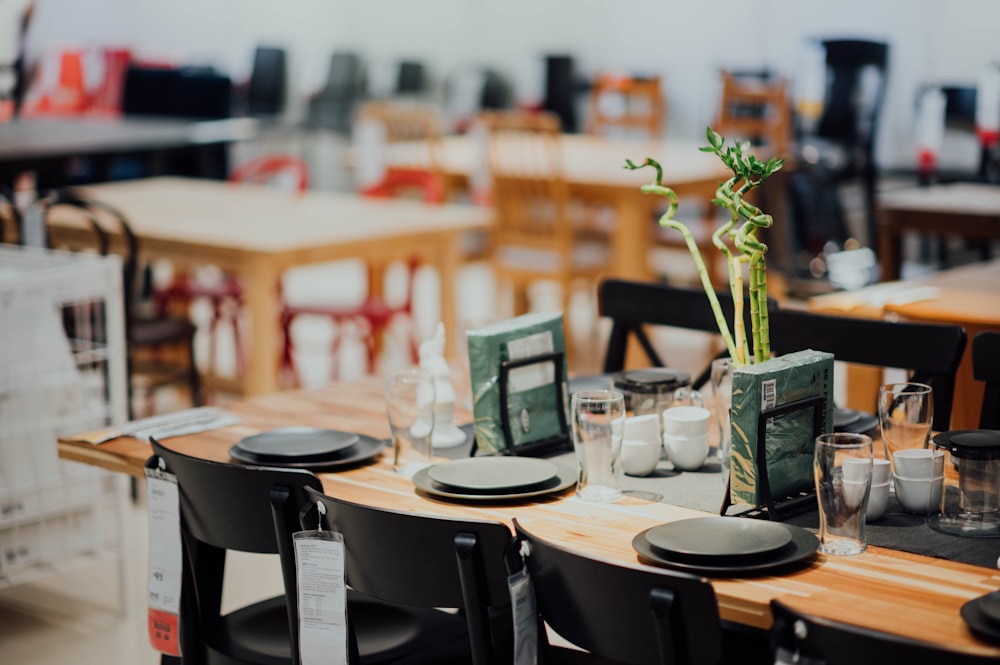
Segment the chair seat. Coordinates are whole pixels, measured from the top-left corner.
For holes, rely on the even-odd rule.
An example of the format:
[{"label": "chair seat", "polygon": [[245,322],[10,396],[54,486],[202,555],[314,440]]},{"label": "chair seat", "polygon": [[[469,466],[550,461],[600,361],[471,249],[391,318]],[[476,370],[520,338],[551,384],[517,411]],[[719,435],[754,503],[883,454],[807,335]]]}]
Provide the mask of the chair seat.
[{"label": "chair seat", "polygon": [[182,341],[189,339],[194,335],[196,329],[195,325],[186,319],[172,318],[163,318],[145,319],[139,318],[132,321],[129,332],[129,343],[141,346]]},{"label": "chair seat", "polygon": [[[426,654],[426,660],[415,661],[409,658],[405,662],[439,663],[454,659],[458,662],[470,659],[465,617],[440,611],[389,604],[349,588],[347,595],[349,618],[355,628],[362,665],[373,665],[395,661],[403,654],[417,651]],[[233,611],[223,617],[218,637],[208,643],[210,665],[228,665],[238,663],[252,663],[262,665],[289,665],[290,653],[284,596],[276,596]]]}]

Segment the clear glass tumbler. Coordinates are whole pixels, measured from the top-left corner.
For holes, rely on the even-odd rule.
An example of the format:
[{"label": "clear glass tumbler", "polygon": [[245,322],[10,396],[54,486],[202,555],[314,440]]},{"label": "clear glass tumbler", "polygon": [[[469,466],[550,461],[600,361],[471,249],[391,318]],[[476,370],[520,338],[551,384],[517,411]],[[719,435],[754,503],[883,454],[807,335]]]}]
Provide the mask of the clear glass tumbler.
[{"label": "clear glass tumbler", "polygon": [[928,444],[932,425],[933,407],[933,391],[929,385],[918,383],[890,383],[882,386],[879,391],[878,410],[883,452],[892,465],[893,472],[896,472],[893,454],[899,450],[911,448],[926,448]]},{"label": "clear glass tumbler", "polygon": [[392,435],[393,459],[393,469],[408,476],[432,463],[433,456],[432,439],[435,411],[435,390],[433,377],[426,371],[419,369],[407,369],[388,376],[385,385],[385,397],[387,413]]},{"label": "clear glass tumbler", "polygon": [[586,500],[602,502],[614,502],[621,494],[621,452],[624,424],[626,415],[624,397],[621,392],[597,390],[579,392],[572,395],[571,402],[572,436],[579,468],[576,494]]},{"label": "clear glass tumbler", "polygon": [[820,548],[825,554],[852,555],[864,552],[867,546],[865,532],[867,505],[870,489],[873,463],[872,440],[868,435],[849,433],[832,433],[819,435],[815,440],[814,474],[818,505]]}]

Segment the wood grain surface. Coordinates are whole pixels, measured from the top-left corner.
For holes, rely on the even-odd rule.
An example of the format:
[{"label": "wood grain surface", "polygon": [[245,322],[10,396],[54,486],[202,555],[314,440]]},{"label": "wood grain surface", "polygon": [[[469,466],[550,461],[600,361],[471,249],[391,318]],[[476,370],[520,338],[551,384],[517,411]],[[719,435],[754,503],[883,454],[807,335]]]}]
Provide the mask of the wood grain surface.
[{"label": "wood grain surface", "polygon": [[[964,651],[1000,657],[1000,648],[974,638],[959,615],[959,609],[965,601],[1000,588],[1000,571],[870,546],[866,553],[851,557],[819,556],[808,566],[780,575],[712,580],[723,619],[761,628],[770,626],[769,601],[777,597],[800,610],[842,622],[866,626],[915,639],[940,643]],[[709,514],[627,495],[613,504],[589,503],[576,498],[572,490],[538,500],[491,505],[455,503],[418,494],[410,481],[394,473],[387,454],[380,461],[337,473],[320,473],[326,493],[362,503],[430,514],[496,519],[508,523],[515,517],[533,531],[562,544],[613,562],[636,563],[637,557],[630,543],[635,534],[649,526]],[[253,397],[224,407],[241,418],[240,424],[209,432],[168,439],[165,444],[176,450],[214,460],[229,461],[228,449],[244,436],[284,426],[305,425],[353,431],[381,438],[389,437],[389,428],[384,414],[381,379],[373,378],[354,383],[334,385],[321,389]],[[59,456],[138,476],[151,449],[146,442],[121,438],[95,446],[66,439],[59,442]],[[472,415],[459,408],[458,421],[467,422]]]}]

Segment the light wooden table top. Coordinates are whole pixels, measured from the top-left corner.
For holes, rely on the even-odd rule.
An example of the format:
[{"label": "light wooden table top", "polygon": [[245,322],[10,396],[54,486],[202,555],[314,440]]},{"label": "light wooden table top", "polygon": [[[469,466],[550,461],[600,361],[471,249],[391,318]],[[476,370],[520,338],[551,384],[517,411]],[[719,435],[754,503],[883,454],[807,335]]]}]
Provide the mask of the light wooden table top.
[{"label": "light wooden table top", "polygon": [[[958,610],[968,600],[1000,588],[1000,571],[870,546],[866,553],[852,557],[819,556],[810,566],[780,575],[712,580],[724,619],[764,629],[770,625],[769,600],[779,598],[802,611],[967,651],[1000,657],[1000,647],[985,644],[971,635]],[[564,545],[615,562],[636,563],[636,555],[630,544],[634,534],[656,524],[709,514],[628,495],[613,504],[588,503],[576,498],[571,489],[561,495],[515,504],[478,505],[447,502],[417,494],[411,482],[393,472],[387,455],[376,463],[337,473],[319,473],[327,493],[362,503],[430,514],[496,519],[509,524],[514,516],[531,530]],[[385,439],[389,435],[379,378],[371,378],[358,383],[335,385],[322,389],[261,396],[228,405],[224,409],[238,415],[242,423],[214,431],[169,439],[166,444],[178,451],[220,461],[229,461],[228,449],[244,436],[284,426],[303,425],[349,430]],[[61,439],[59,456],[139,476],[151,447],[143,441],[121,438],[96,446]],[[458,422],[467,422],[471,414],[459,408]]]},{"label": "light wooden table top", "polygon": [[[280,340],[280,276],[288,268],[357,257],[375,266],[416,256],[439,271],[441,286],[441,317],[449,330],[457,329],[454,286],[459,265],[461,238],[466,232],[489,228],[493,222],[492,210],[460,204],[431,205],[421,201],[372,199],[352,194],[314,191],[290,193],[263,186],[247,186],[211,180],[164,177],[93,185],[82,189],[85,194],[115,207],[125,214],[138,238],[145,259],[163,258],[183,267],[207,263],[239,275],[244,284],[243,301],[251,322],[246,374],[240,387],[245,394],[269,393],[277,389]],[[449,355],[454,355],[454,336],[449,336]]]}]

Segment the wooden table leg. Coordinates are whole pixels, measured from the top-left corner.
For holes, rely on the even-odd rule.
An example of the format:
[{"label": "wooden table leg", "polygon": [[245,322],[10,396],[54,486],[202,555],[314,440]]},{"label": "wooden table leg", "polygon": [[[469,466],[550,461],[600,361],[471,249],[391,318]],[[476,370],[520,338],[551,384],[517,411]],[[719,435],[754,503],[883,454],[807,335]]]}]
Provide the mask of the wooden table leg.
[{"label": "wooden table leg", "polygon": [[456,288],[460,266],[461,246],[461,235],[456,233],[447,235],[434,249],[434,264],[439,274],[440,290],[440,316],[445,325],[446,333],[445,337],[446,343],[445,358],[455,358],[459,352],[458,344],[459,324],[456,302]]},{"label": "wooden table leg", "polygon": [[[636,192],[619,196],[615,206],[617,217],[612,246],[613,258],[613,274],[616,278],[639,281],[650,281],[655,278],[649,266],[648,254],[652,241],[651,197],[636,190]],[[649,366],[649,360],[634,336],[630,336],[626,351],[625,368]]]},{"label": "wooden table leg", "polygon": [[279,389],[280,313],[278,282],[280,274],[278,269],[266,261],[257,261],[242,273],[245,285],[244,292],[245,304],[250,320],[249,342],[247,346],[246,371],[243,388],[247,396],[273,392]]},{"label": "wooden table leg", "polygon": [[878,256],[881,272],[880,281],[891,281],[899,279],[901,274],[902,252],[902,232],[893,222],[893,211],[883,210],[879,212],[878,229]]}]

